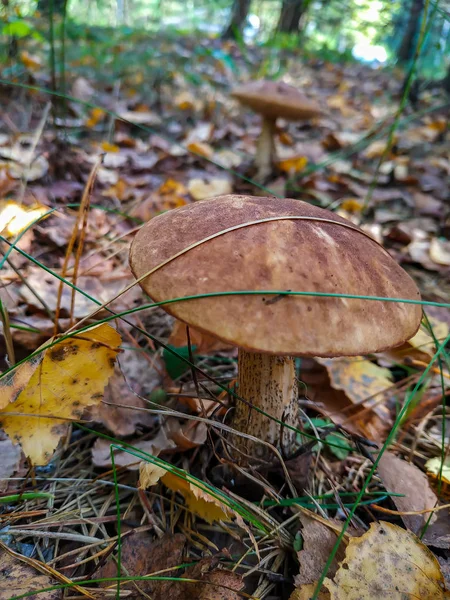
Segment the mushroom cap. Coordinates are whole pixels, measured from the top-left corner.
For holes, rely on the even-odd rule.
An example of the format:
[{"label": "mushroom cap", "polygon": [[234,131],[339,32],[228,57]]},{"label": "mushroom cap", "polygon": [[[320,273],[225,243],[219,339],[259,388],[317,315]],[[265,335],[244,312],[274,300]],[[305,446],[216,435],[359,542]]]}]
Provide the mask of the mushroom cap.
[{"label": "mushroom cap", "polygon": [[[375,240],[344,218],[299,200],[231,195],[226,195],[180,207],[155,217],[142,227],[135,237],[130,250],[130,265],[137,279],[156,269],[139,283],[150,297],[156,301],[215,292],[262,290],[281,290],[348,294],[420,300],[420,293],[410,277]],[[163,305],[164,310],[190,325],[227,342],[251,351],[285,355],[335,357],[371,353],[400,345],[415,334],[420,324],[422,312],[421,305],[382,301],[329,297],[268,295],[225,295],[177,302]],[[268,218],[277,219],[250,225],[254,221]],[[231,231],[220,232],[247,223]],[[287,217],[297,216],[303,219],[292,219]]]},{"label": "mushroom cap", "polygon": [[278,82],[261,80],[243,84],[232,90],[231,95],[241,103],[249,107],[255,112],[259,113],[266,117],[273,119],[280,117],[293,121],[307,119],[317,116],[322,114],[318,105],[309,100],[296,88],[283,82]]}]

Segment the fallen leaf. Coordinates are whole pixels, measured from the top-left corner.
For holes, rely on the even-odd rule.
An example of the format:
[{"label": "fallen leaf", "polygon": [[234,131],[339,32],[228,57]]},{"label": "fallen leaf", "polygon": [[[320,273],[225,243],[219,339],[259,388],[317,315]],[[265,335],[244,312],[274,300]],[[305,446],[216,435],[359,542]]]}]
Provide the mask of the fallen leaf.
[{"label": "fallen leaf", "polygon": [[376,405],[356,404],[342,391],[332,386],[327,368],[316,361],[308,361],[304,360],[302,364],[301,379],[306,385],[308,397],[314,402],[320,410],[336,424],[344,426],[347,430],[374,440],[384,439],[389,429],[391,422],[391,418],[386,408],[382,404]]},{"label": "fallen leaf", "polygon": [[[318,581],[314,583],[302,585],[302,586],[294,591],[289,598],[289,600],[311,600],[316,589]],[[317,600],[329,600],[330,596],[329,592],[323,588],[321,589],[317,597]]]},{"label": "fallen leaf", "polygon": [[[309,584],[315,583],[320,577],[322,573],[337,539],[336,533],[330,528],[318,521],[301,513],[300,519],[303,526],[301,533],[303,540],[303,547],[298,553],[299,569],[299,573],[294,580],[296,587],[300,587]],[[328,575],[333,578],[338,568],[338,562],[344,558],[344,547],[340,546],[337,554],[329,568]]]},{"label": "fallen leaf", "polygon": [[298,173],[304,170],[308,163],[308,158],[305,156],[300,156],[298,157],[294,157],[282,160],[277,163],[278,168],[282,171],[289,174],[294,173]]},{"label": "fallen leaf", "polygon": [[88,410],[88,414],[83,416],[87,419],[101,423],[117,436],[126,436],[133,435],[138,428],[149,427],[154,423],[154,417],[149,412],[143,409],[148,408],[146,401],[133,392],[130,388],[131,384],[126,381],[119,367],[116,365],[114,373],[110,379],[104,393],[104,399],[100,404],[92,406]]},{"label": "fallen leaf", "polygon": [[242,600],[242,595],[237,592],[243,589],[244,583],[241,575],[237,573],[218,567],[212,566],[217,563],[215,557],[202,559],[197,564],[187,568],[182,578],[197,580],[193,582],[174,582],[171,587],[167,596],[172,600]]},{"label": "fallen leaf", "polygon": [[[161,428],[156,436],[149,440],[128,440],[127,442],[130,446],[132,450],[140,450],[145,454],[156,456],[166,451],[172,451],[176,450],[176,445],[172,440],[167,437],[165,430]],[[104,467],[108,467],[112,466],[111,455],[111,442],[104,439],[97,439],[92,448],[92,461],[95,466]],[[118,467],[125,467],[130,470],[135,470],[139,469],[139,464],[142,458],[124,450],[114,448],[114,464]]]},{"label": "fallen leaf", "polygon": [[429,254],[432,261],[436,264],[446,266],[450,266],[450,240],[445,240],[441,238],[432,238],[429,249]]},{"label": "fallen leaf", "polygon": [[19,469],[21,457],[21,450],[19,446],[14,445],[10,439],[0,431],[0,455],[2,459],[0,465],[0,491],[3,491],[3,485],[7,484],[7,480]]},{"label": "fallen leaf", "polygon": [[[166,577],[175,577],[180,576],[180,570],[175,568],[183,563],[183,555],[186,539],[182,534],[171,535],[167,533],[160,539],[155,539],[147,532],[134,532],[123,537],[121,544],[121,561],[123,568],[123,575],[127,574],[132,577],[142,577],[163,571],[162,575]],[[134,597],[156,600],[165,600],[172,597],[167,593],[172,586],[172,581],[164,581],[149,580],[124,583],[120,586],[124,590],[124,594],[128,592]],[[111,557],[99,570],[98,577],[108,579],[117,576],[117,562]],[[111,582],[103,582],[103,586],[108,587]]]},{"label": "fallen leaf", "polygon": [[323,585],[329,590],[332,600],[395,600],[400,600],[416,598],[422,600],[442,600],[450,597],[449,593],[445,591],[444,579],[437,559],[425,545],[412,533],[389,522],[371,523],[369,531],[359,538],[352,538],[346,550],[345,558],[333,580],[326,578]]},{"label": "fallen leaf", "polygon": [[[39,593],[39,590],[47,588],[57,583],[48,576],[37,572],[34,568],[17,559],[9,554],[5,551],[1,549],[0,556],[1,565],[0,574],[0,600],[9,600],[13,597],[18,596],[25,595],[32,600],[59,600],[62,596],[62,590],[55,590]],[[34,594],[30,593],[37,592]]]},{"label": "fallen leaf", "polygon": [[43,215],[50,209],[46,206],[38,205],[28,207],[13,201],[0,202],[0,232],[9,236],[16,236]]},{"label": "fallen leaf", "polygon": [[[437,505],[438,499],[433,491],[425,474],[416,466],[403,460],[390,452],[384,452],[378,464],[378,473],[387,491],[404,495],[401,497],[393,495],[392,499],[398,511],[401,512],[418,511],[433,508]],[[423,515],[400,515],[406,526],[414,533],[418,534],[430,517],[430,512]],[[435,516],[430,520],[433,522]]]},{"label": "fallen leaf", "polygon": [[[3,407],[1,425],[13,442],[21,445],[25,455],[36,465],[44,465],[48,463],[61,438],[67,433],[68,425],[66,419],[80,419],[85,407],[101,402],[104,388],[112,372],[121,341],[120,335],[109,325],[102,324],[80,334],[57,343],[49,349],[43,351],[33,365],[34,369],[27,383],[18,396],[16,386],[8,379],[2,386],[2,403],[9,398],[9,404]],[[22,371],[29,375],[31,370],[27,362],[16,369],[19,379],[23,381]],[[19,416],[13,415],[8,416],[9,413],[19,413]],[[39,416],[25,416],[30,414]]]},{"label": "fallen leaf", "polygon": [[188,187],[188,191],[194,200],[202,200],[211,197],[233,193],[232,186],[229,180],[221,178],[213,179],[207,181],[197,178],[189,180]]},{"label": "fallen leaf", "polygon": [[212,146],[204,142],[192,142],[187,145],[187,150],[197,155],[208,158],[212,157],[214,153]]},{"label": "fallen leaf", "polygon": [[178,492],[184,497],[187,508],[211,524],[216,521],[232,521],[233,512],[215,497],[201,489],[195,484],[172,472],[153,464],[140,463],[140,487],[145,489],[146,485],[150,486],[154,485],[160,480],[167,487],[174,492]]},{"label": "fallen leaf", "polygon": [[146,489],[156,484],[166,473],[167,469],[158,466],[158,465],[148,462],[141,462],[139,465],[139,476],[138,487],[141,489]]}]

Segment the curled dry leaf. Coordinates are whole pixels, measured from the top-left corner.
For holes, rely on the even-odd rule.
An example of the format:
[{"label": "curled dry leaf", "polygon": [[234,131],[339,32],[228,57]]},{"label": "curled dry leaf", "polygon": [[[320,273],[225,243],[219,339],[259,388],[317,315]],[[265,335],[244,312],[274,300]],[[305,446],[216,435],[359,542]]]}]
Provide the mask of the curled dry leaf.
[{"label": "curled dry leaf", "polygon": [[112,372],[121,341],[121,337],[113,328],[106,324],[102,324],[80,334],[57,343],[50,348],[43,350],[33,361],[29,361],[18,367],[10,376],[0,380],[0,404],[3,413],[1,421],[1,425],[13,442],[21,445],[25,455],[29,457],[33,464],[44,465],[48,463],[61,438],[67,433],[68,420],[80,419],[85,407],[101,402],[104,388]]},{"label": "curled dry leaf", "polygon": [[359,538],[352,538],[346,550],[345,558],[333,580],[326,578],[324,584],[329,591],[332,600],[401,600],[412,598],[423,600],[442,600],[450,598],[450,594],[445,589],[444,579],[437,559],[425,545],[412,533],[389,522],[371,523],[369,531]]}]

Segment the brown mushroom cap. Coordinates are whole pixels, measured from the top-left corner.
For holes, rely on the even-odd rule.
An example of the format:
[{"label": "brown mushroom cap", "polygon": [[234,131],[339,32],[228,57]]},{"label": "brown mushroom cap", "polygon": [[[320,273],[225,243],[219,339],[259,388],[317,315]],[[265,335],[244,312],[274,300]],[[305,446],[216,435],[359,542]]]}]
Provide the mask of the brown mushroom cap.
[{"label": "brown mushroom cap", "polygon": [[[143,226],[134,239],[130,252],[130,262],[134,275],[139,278],[180,252],[181,254],[143,280],[140,286],[156,301],[212,292],[252,290],[284,290],[350,294],[420,300],[420,294],[414,282],[379,244],[344,218],[299,200],[228,195],[188,205],[159,215]],[[163,306],[165,310],[188,324],[223,340],[251,351],[281,355],[348,356],[370,353],[397,346],[414,335],[421,323],[421,305],[330,297],[255,295],[235,295],[183,301]],[[245,226],[212,238],[183,253],[185,248],[233,226],[271,217],[279,220]],[[293,215],[307,217],[311,220],[280,219]],[[324,223],[316,218],[334,221]]]},{"label": "brown mushroom cap", "polygon": [[268,118],[274,119],[281,117],[293,121],[307,119],[320,115],[321,111],[318,105],[309,100],[299,91],[294,87],[282,82],[266,81],[262,80],[248,83],[236,87],[230,94],[237,99],[243,104],[250,107],[253,111],[259,113]]}]

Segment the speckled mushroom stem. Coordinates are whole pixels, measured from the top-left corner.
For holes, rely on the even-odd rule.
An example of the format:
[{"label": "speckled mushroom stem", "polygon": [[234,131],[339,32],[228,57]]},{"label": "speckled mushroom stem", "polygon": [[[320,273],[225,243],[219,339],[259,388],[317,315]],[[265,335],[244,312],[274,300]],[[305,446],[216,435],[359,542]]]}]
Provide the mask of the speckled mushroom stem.
[{"label": "speckled mushroom stem", "polygon": [[275,136],[276,130],[276,120],[264,117],[262,119],[262,127],[260,135],[257,142],[257,148],[255,162],[258,170],[254,180],[263,183],[272,174],[275,160],[276,160]]},{"label": "speckled mushroom stem", "polygon": [[[239,373],[239,383],[238,394],[253,405],[280,421],[292,425],[296,424],[298,395],[294,358],[268,354],[254,353],[239,349],[238,363]],[[241,401],[237,400],[232,424],[233,428],[241,432],[249,434],[267,442],[288,453],[292,450],[295,439],[295,432],[283,426]],[[273,451],[265,445],[253,441],[233,433],[231,441],[238,452],[232,450],[233,455],[241,464],[247,462],[244,454],[258,458],[271,460],[275,458]]]}]

